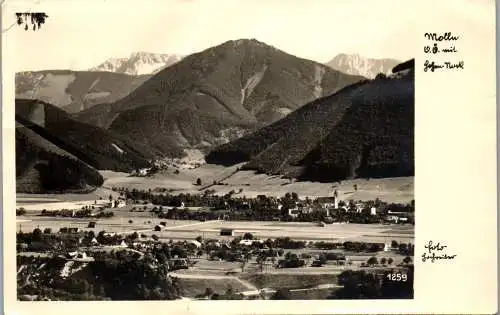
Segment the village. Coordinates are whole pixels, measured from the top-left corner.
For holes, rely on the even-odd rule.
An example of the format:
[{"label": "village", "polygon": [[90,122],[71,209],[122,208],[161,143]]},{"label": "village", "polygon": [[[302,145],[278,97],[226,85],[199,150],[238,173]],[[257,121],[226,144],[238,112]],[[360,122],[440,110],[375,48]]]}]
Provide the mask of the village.
[{"label": "village", "polygon": [[[220,196],[207,193],[200,195],[174,195],[162,190],[130,190],[122,188],[113,188],[114,195],[100,198],[78,209],[38,210],[17,209],[18,221],[17,247],[19,259],[55,259],[62,262],[58,278],[69,279],[85,266],[120,255],[139,261],[147,260],[153,265],[161,265],[171,278],[175,278],[181,295],[186,298],[207,299],[202,290],[211,289],[223,294],[220,281],[224,279],[234,281],[238,290],[230,289],[240,298],[272,298],[280,288],[269,282],[257,286],[244,280],[257,274],[289,278],[299,275],[316,279],[317,273],[327,275],[322,292],[341,287],[331,279],[348,270],[366,270],[370,273],[381,274],[393,269],[406,270],[412,263],[414,252],[413,238],[414,204],[388,204],[379,200],[367,201],[339,200],[336,190],[326,197],[301,198],[293,192],[279,198],[260,195],[255,198],[238,197],[236,192]],[[292,281],[286,290],[303,290],[301,283]],[[37,278],[32,275],[23,284],[29,286]],[[27,267],[21,263],[18,271],[21,276]],[[192,285],[196,280],[204,285]],[[238,285],[242,281],[248,285]]]}]

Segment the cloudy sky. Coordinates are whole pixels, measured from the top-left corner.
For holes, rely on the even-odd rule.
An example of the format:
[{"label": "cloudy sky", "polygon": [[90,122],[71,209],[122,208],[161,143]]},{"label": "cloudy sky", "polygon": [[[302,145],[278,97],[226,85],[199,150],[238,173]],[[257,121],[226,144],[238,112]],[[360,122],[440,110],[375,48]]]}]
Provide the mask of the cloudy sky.
[{"label": "cloudy sky", "polygon": [[[35,1],[7,0],[2,26],[8,47],[15,55],[15,71],[50,69],[88,69],[111,57],[124,57],[135,51],[143,51],[159,53],[191,54],[232,39],[254,38],[297,56],[325,63],[339,53],[356,53],[366,57],[406,59],[412,58],[421,48],[415,38],[423,36],[422,30],[428,22],[443,18],[442,11],[447,10],[446,19],[455,24],[459,21],[464,25],[491,30],[494,23],[494,1],[484,0],[415,1],[403,0],[182,0],[145,0],[141,1],[119,0],[41,0]],[[15,21],[14,11],[46,12],[50,16],[39,31],[26,31],[16,25],[8,29]]]}]

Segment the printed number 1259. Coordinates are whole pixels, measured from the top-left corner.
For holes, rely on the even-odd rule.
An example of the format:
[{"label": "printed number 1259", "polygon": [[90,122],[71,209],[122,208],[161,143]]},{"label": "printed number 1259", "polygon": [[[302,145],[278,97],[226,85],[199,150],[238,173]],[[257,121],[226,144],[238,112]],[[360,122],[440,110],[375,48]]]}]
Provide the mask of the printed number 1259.
[{"label": "printed number 1259", "polygon": [[390,273],[386,275],[387,279],[391,281],[400,281],[404,282],[407,281],[407,274],[395,273],[394,274]]}]

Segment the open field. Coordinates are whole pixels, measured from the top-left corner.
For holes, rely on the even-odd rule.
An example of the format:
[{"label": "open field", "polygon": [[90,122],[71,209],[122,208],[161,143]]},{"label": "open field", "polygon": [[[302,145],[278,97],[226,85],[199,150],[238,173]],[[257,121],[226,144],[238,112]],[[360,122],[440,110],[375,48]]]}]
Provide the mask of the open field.
[{"label": "open field", "polygon": [[[108,171],[100,171],[105,179],[104,188],[120,187],[142,189],[153,189],[159,187],[170,189],[174,193],[198,193],[206,189],[215,190],[215,194],[225,194],[232,190],[237,192],[242,188],[242,192],[234,196],[241,196],[254,197],[260,194],[279,197],[288,192],[297,192],[301,198],[309,197],[328,196],[334,189],[338,190],[340,200],[374,200],[378,198],[386,202],[407,203],[414,199],[414,192],[413,177],[407,177],[376,179],[364,179],[346,180],[339,183],[297,182],[275,176],[270,176],[263,174],[257,174],[252,171],[237,171],[238,165],[227,167],[212,165],[204,165],[196,169],[180,170],[180,174],[174,174],[174,167],[149,177],[131,177],[124,173],[119,173]],[[197,178],[201,178],[202,186],[195,186]],[[212,185],[213,181],[219,182],[223,185]],[[358,186],[358,191],[353,190],[354,183]]]},{"label": "open field", "polygon": [[[170,220],[155,218],[148,212],[141,212],[115,211],[119,214],[112,218],[104,218],[100,219],[88,218],[79,219],[73,218],[42,217],[34,215],[18,216],[18,229],[21,224],[23,230],[30,231],[37,227],[57,230],[61,227],[78,227],[85,230],[89,221],[97,221],[96,227],[88,230],[100,231],[105,230],[109,232],[126,233],[136,232],[151,235],[155,234],[162,239],[195,239],[198,235],[204,238],[225,239],[233,238],[220,236],[220,228],[233,229],[234,236],[241,236],[249,231],[257,238],[263,239],[283,237],[287,236],[293,239],[311,241],[315,240],[334,241],[353,241],[376,242],[384,243],[393,240],[400,242],[413,243],[414,235],[414,226],[402,226],[371,224],[332,224],[320,227],[312,223],[298,223],[254,221],[226,221],[220,220],[206,221]],[[160,231],[154,231],[154,227],[161,222],[167,222],[166,227]]]},{"label": "open field", "polygon": [[[242,192],[234,195],[252,197],[262,194],[280,197],[289,192],[297,192],[300,198],[326,196],[334,189],[338,191],[340,199],[371,200],[378,198],[387,202],[399,202],[406,203],[413,199],[413,178],[398,178],[344,181],[340,183],[293,182],[274,176],[268,176],[247,171],[236,171],[237,166],[229,168],[211,165],[205,165],[196,169],[181,169],[179,174],[174,174],[175,167],[149,177],[133,177],[123,173],[101,171],[105,179],[104,186],[88,194],[50,194],[45,195],[17,194],[16,208],[24,207],[27,211],[26,215],[17,217],[16,230],[31,231],[36,228],[51,228],[55,233],[62,227],[77,227],[85,231],[127,233],[136,232],[147,237],[157,235],[162,241],[175,240],[192,240],[199,236],[205,239],[229,240],[249,232],[257,239],[288,237],[295,240],[339,242],[352,241],[387,243],[393,240],[405,243],[414,243],[414,225],[352,224],[331,224],[321,227],[313,223],[299,222],[257,221],[232,221],[216,220],[208,221],[170,220],[157,218],[148,210],[154,205],[131,204],[121,208],[105,209],[114,213],[113,218],[82,218],[42,217],[38,215],[41,210],[79,209],[86,205],[93,205],[108,201],[109,196],[118,197],[118,193],[112,191],[113,187],[143,189],[166,188],[172,193],[201,193],[207,189],[214,189],[216,194],[224,194],[232,190]],[[204,256],[191,259],[196,263],[188,269],[176,271],[171,275],[177,277],[184,297],[192,298],[204,293],[206,288],[210,288],[217,293],[224,294],[228,288],[246,295],[260,295],[260,289],[269,289],[268,295],[281,288],[290,289],[290,296],[299,299],[324,299],[337,289],[337,276],[346,269],[357,269],[372,256],[392,258],[395,266],[405,258],[393,251],[369,254],[344,252],[347,259],[353,263],[349,266],[338,266],[331,261],[320,267],[311,267],[312,260],[308,259],[305,268],[276,268],[265,264],[261,273],[254,257],[246,263],[243,271],[241,262],[211,261]],[[306,252],[315,255],[325,250],[308,248],[284,251],[299,255]],[[220,228],[233,229],[233,236],[220,236]],[[154,227],[164,221],[167,225],[160,231],[154,231]],[[95,228],[86,227],[91,220],[97,223]],[[202,186],[195,186],[196,178],[202,179]],[[212,185],[213,181],[225,183],[222,185]],[[358,191],[353,191],[353,184],[358,185]]]},{"label": "open field", "polygon": [[251,283],[260,289],[267,288],[279,289],[284,288],[290,289],[307,288],[319,285],[337,283],[337,274],[304,274],[300,275],[294,274],[283,274],[261,273],[257,274],[250,274],[240,277]]},{"label": "open field", "polygon": [[194,297],[198,295],[203,294],[207,288],[211,288],[214,293],[223,294],[230,288],[236,292],[243,292],[249,290],[249,288],[243,285],[241,282],[234,278],[179,278],[179,283],[181,288],[181,292],[182,296],[189,297]]},{"label": "open field", "polygon": [[16,208],[22,207],[28,211],[40,211],[44,209],[49,210],[74,209],[81,209],[82,206],[98,204],[109,202],[109,196],[111,195],[115,198],[119,196],[119,194],[108,189],[101,187],[90,193],[82,194],[32,194],[20,193],[16,194]]}]

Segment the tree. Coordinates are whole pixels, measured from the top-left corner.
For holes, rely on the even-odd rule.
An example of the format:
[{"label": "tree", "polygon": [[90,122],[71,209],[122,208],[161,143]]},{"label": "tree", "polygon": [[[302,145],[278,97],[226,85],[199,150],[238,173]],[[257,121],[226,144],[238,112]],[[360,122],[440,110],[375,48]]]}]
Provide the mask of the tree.
[{"label": "tree", "polygon": [[213,289],[209,287],[208,287],[205,289],[204,296],[210,298],[214,293]]},{"label": "tree", "polygon": [[197,236],[195,240],[201,243],[202,241],[202,236]]},{"label": "tree", "polygon": [[110,194],[108,198],[110,202],[114,199],[113,198],[111,194]]},{"label": "tree", "polygon": [[99,287],[98,295],[101,297],[105,297],[106,295],[106,294],[105,290],[104,285],[101,284]]},{"label": "tree", "polygon": [[406,253],[408,249],[407,244],[401,243],[403,244],[399,244],[399,252],[402,253]]},{"label": "tree", "polygon": [[274,300],[289,300],[291,299],[290,295],[290,291],[287,289],[279,289],[272,295],[271,299]]},{"label": "tree", "polygon": [[398,248],[399,245],[397,241],[396,240],[392,240],[391,245],[392,248]]},{"label": "tree", "polygon": [[31,22],[32,27],[30,28],[34,31],[38,29],[40,29],[41,25],[45,23],[45,21],[48,16],[47,14],[43,13],[16,13],[17,21],[17,25],[21,26],[21,25],[25,24],[24,28],[26,31],[29,29],[28,24],[28,18]]},{"label": "tree", "polygon": [[197,178],[196,183],[197,186],[201,186],[202,184],[202,182],[200,178]]},{"label": "tree", "polygon": [[220,295],[218,293],[214,293],[211,298],[211,300],[220,300]]},{"label": "tree", "polygon": [[154,233],[151,237],[154,241],[158,241],[159,239],[160,238],[156,235]]},{"label": "tree", "polygon": [[41,229],[37,228],[35,228],[32,233],[33,239],[33,241],[41,241],[42,237],[42,233]]},{"label": "tree", "polygon": [[403,262],[406,264],[410,264],[412,261],[411,257],[407,256],[403,259]]},{"label": "tree", "polygon": [[367,264],[371,266],[374,265],[378,264],[378,261],[376,257],[372,256],[372,257],[368,259]]},{"label": "tree", "polygon": [[45,234],[51,234],[52,233],[52,229],[50,228],[45,228],[43,232]]},{"label": "tree", "polygon": [[393,263],[393,259],[391,258],[390,257],[387,261],[387,264],[390,265]]},{"label": "tree", "polygon": [[387,260],[384,256],[382,259],[381,257],[380,263],[383,265],[385,265],[387,261]]},{"label": "tree", "polygon": [[228,299],[233,299],[234,297],[234,291],[232,287],[230,286],[228,286],[228,287],[225,294],[225,298]]},{"label": "tree", "polygon": [[357,184],[354,184],[353,187],[356,192],[358,189],[358,188]]},{"label": "tree", "polygon": [[292,192],[291,196],[294,201],[298,201],[299,197],[298,199],[298,194],[296,192]]},{"label": "tree", "polygon": [[247,232],[246,232],[243,237],[244,240],[251,240],[253,239],[253,235],[251,233]]}]

